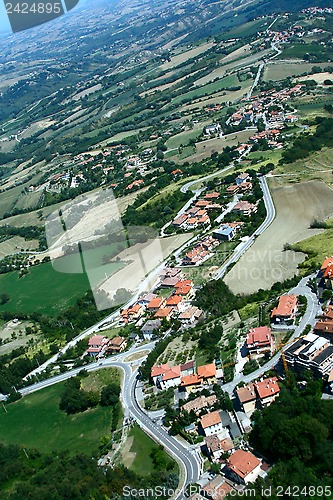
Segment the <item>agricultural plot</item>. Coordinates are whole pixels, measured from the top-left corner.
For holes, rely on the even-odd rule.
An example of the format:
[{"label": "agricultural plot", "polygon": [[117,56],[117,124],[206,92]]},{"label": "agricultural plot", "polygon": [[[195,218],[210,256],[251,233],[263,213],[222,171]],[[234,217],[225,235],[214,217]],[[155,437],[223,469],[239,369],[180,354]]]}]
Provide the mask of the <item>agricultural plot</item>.
[{"label": "agricultural plot", "polygon": [[181,64],[192,58],[197,57],[205,53],[214,46],[214,42],[208,42],[178,54],[172,57],[170,61],[165,63],[160,66],[160,69],[164,71],[175,68]]},{"label": "agricultural plot", "polygon": [[247,141],[252,134],[253,136],[253,130],[246,130],[230,134],[221,138],[210,139],[196,143],[195,147],[196,149],[195,153],[188,156],[179,160],[179,164],[185,161],[193,162],[197,162],[210,157],[214,152],[221,153],[224,148],[228,146],[230,147],[238,145],[240,143]]},{"label": "agricultural plot", "polygon": [[266,49],[258,53],[249,55],[249,56],[231,62],[220,66],[207,75],[199,79],[195,83],[195,85],[203,85],[215,80],[217,78],[222,78],[227,72],[232,71],[236,69],[244,69],[249,66],[258,64],[259,60],[266,58],[271,54],[271,49]]},{"label": "agricultural plot", "polygon": [[298,266],[304,259],[304,255],[295,253],[289,250],[284,252],[284,245],[298,242],[321,231],[308,228],[314,219],[322,220],[333,214],[333,201],[332,190],[322,182],[318,181],[304,182],[297,184],[285,184],[277,179],[273,179],[270,183],[277,214],[275,219],[269,227],[254,243],[225,277],[225,281],[234,293],[253,293],[259,289],[269,289],[276,281],[283,281],[297,273]]},{"label": "agricultural plot", "polygon": [[[4,444],[15,444],[42,452],[47,453],[54,451],[58,452],[69,450],[70,454],[82,453],[91,456],[97,452],[100,439],[110,434],[112,418],[112,410],[107,407],[97,407],[78,414],[68,416],[67,414],[59,409],[59,400],[65,383],[60,383],[27,396],[8,407],[8,414],[3,409],[0,413],[0,441]],[[119,375],[114,369],[108,369],[108,381],[119,381]],[[92,385],[97,389],[106,384],[100,380]],[[90,384],[86,380],[84,384]]]},{"label": "agricultural plot", "polygon": [[54,315],[58,314],[73,304],[79,298],[90,288],[86,274],[64,274],[55,271],[50,263],[46,263],[30,268],[30,273],[20,278],[18,272],[14,272],[0,275],[0,288],[3,293],[7,293],[10,297],[10,301],[0,307],[0,311],[29,313],[38,312]]},{"label": "agricultural plot", "polygon": [[[314,65],[313,63],[307,63],[301,60],[297,61],[275,61],[267,64],[264,71],[263,78],[264,81],[268,81],[270,80],[275,81],[282,80],[288,77],[293,76],[297,77],[298,76],[311,71]],[[328,64],[320,63],[315,66],[323,67]],[[308,79],[313,79],[311,74]]]},{"label": "agricultural plot", "polygon": [[320,179],[333,188],[333,177],[332,173],[333,155],[333,149],[329,148],[324,148],[319,152],[313,153],[308,158],[297,161],[291,164],[286,164],[282,166],[278,165],[274,171],[274,176],[279,176],[279,182],[293,183]]},{"label": "agricultural plot", "polygon": [[16,236],[11,238],[0,243],[0,259],[8,255],[11,255],[19,252],[23,250],[25,251],[36,250],[38,249],[39,242],[36,240],[26,240],[20,236]]}]

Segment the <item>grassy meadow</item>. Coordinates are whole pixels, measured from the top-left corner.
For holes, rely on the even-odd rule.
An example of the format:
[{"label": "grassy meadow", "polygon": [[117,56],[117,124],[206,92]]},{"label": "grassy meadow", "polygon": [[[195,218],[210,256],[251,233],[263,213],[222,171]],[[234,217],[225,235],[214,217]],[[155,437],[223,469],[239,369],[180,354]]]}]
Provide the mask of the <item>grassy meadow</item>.
[{"label": "grassy meadow", "polygon": [[[0,442],[7,444],[15,444],[47,453],[54,451],[59,452],[65,450],[69,450],[71,454],[80,453],[94,455],[97,451],[100,439],[109,434],[112,420],[112,409],[105,407],[97,407],[75,415],[68,415],[59,409],[59,400],[65,383],[60,383],[27,396],[6,407],[7,413],[1,406],[0,415]],[[110,381],[119,381],[119,373],[112,369],[106,369],[97,374],[89,375],[82,384],[85,390],[97,390]]]}]

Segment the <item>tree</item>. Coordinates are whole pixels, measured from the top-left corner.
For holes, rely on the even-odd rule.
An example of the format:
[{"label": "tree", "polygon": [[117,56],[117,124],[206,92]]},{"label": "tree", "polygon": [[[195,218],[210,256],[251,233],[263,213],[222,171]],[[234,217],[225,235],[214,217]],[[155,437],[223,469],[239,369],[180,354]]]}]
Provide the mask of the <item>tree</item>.
[{"label": "tree", "polygon": [[0,296],[0,304],[3,305],[7,303],[10,299],[10,297],[8,293],[1,293]]},{"label": "tree", "polygon": [[101,394],[100,402],[101,406],[112,406],[118,403],[119,401],[120,389],[119,385],[118,385],[114,383],[110,383],[102,389]]},{"label": "tree", "polygon": [[322,294],[322,299],[325,301],[330,300],[332,297],[332,290],[326,289],[325,289]]}]

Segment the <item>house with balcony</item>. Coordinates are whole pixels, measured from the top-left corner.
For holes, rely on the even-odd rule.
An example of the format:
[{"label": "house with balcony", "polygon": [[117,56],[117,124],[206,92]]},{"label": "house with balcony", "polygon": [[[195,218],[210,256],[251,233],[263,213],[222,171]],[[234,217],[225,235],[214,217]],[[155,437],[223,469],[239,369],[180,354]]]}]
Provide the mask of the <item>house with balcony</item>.
[{"label": "house with balcony", "polygon": [[88,342],[88,348],[86,352],[89,356],[95,357],[99,357],[103,356],[107,348],[109,341],[110,340],[102,335],[96,335],[92,337],[91,337]]},{"label": "house with balcony", "polygon": [[273,354],[274,344],[274,340],[270,328],[266,326],[262,326],[264,327],[251,328],[247,334],[247,336],[245,344],[250,356],[263,354],[267,353],[271,355]]}]

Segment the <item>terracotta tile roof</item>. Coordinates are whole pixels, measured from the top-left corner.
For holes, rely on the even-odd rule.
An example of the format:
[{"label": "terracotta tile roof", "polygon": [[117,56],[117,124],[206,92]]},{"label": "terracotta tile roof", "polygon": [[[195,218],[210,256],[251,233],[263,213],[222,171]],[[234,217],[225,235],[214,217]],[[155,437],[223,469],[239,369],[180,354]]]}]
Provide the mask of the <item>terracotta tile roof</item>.
[{"label": "terracotta tile roof", "polygon": [[209,193],[204,196],[205,199],[207,200],[219,198],[220,194],[219,192],[211,192],[213,193]]},{"label": "terracotta tile roof", "polygon": [[164,307],[166,308],[157,309],[159,310],[155,313],[154,317],[159,318],[165,318],[169,316],[172,312],[172,308],[170,307]]},{"label": "terracotta tile roof", "polygon": [[233,441],[229,438],[224,438],[226,439],[221,440],[221,447],[224,452],[226,452],[230,451],[235,448],[234,447]]},{"label": "terracotta tile roof", "polygon": [[205,200],[198,200],[195,205],[200,208],[201,207],[207,207],[205,206],[209,205],[209,201]]},{"label": "terracotta tile roof", "polygon": [[202,380],[197,374],[195,374],[191,375],[183,376],[181,379],[181,386],[184,387],[199,384],[201,384]]},{"label": "terracotta tile roof", "polygon": [[266,344],[270,345],[272,337],[270,328],[266,326],[262,326],[264,327],[259,327],[251,329],[249,331],[247,335],[246,344],[247,346],[255,344],[266,345]]},{"label": "terracotta tile roof", "polygon": [[102,335],[96,335],[92,337],[91,337],[88,342],[88,345],[91,346],[95,345],[100,346],[104,345],[108,340]]},{"label": "terracotta tile roof", "polygon": [[333,320],[321,320],[323,321],[319,321],[315,324],[314,329],[315,332],[326,333],[333,334]]},{"label": "terracotta tile roof", "polygon": [[244,403],[256,400],[256,394],[254,384],[249,384],[248,386],[242,387],[237,389],[236,392],[239,399],[241,403]]},{"label": "terracotta tile roof", "polygon": [[216,376],[216,368],[215,363],[211,363],[211,364],[204,365],[197,368],[198,375],[203,378],[211,378]]},{"label": "terracotta tile roof", "polygon": [[158,376],[162,375],[165,371],[169,370],[170,368],[168,364],[164,364],[160,365],[157,365],[152,367],[151,372],[151,376],[152,378]]},{"label": "terracotta tile roof", "polygon": [[278,316],[289,317],[293,315],[297,306],[298,300],[298,296],[296,295],[283,295],[279,298],[279,302],[277,307],[273,309],[271,316],[272,318],[276,316]]},{"label": "terracotta tile roof", "polygon": [[179,216],[174,219],[173,222],[174,225],[181,225],[188,219],[188,215],[187,214],[183,214]]},{"label": "terracotta tile roof", "polygon": [[149,308],[147,309],[157,309],[161,307],[165,301],[165,299],[160,297],[155,297],[157,298],[152,299],[149,303],[147,307]]},{"label": "terracotta tile roof", "polygon": [[266,399],[264,398],[270,397],[279,393],[280,389],[276,377],[273,377],[259,382],[256,382],[255,385],[258,395],[261,399]]},{"label": "terracotta tile roof", "polygon": [[180,377],[180,365],[172,367],[162,375],[162,380],[165,381]]},{"label": "terracotta tile roof", "polygon": [[326,258],[323,263],[321,269],[321,270],[325,270],[325,269],[333,264],[333,256]]},{"label": "terracotta tile roof", "polygon": [[333,305],[328,305],[330,306],[327,306],[323,313],[323,317],[326,319],[330,319],[333,320]]},{"label": "terracotta tile roof", "polygon": [[193,286],[193,282],[190,280],[180,280],[175,284],[175,288],[179,288],[185,286]]},{"label": "terracotta tile roof", "polygon": [[222,423],[220,415],[217,411],[215,411],[204,415],[203,415],[200,421],[202,428],[205,429],[218,424]]},{"label": "terracotta tile roof", "polygon": [[166,305],[167,306],[176,306],[182,301],[182,297],[181,297],[178,295],[173,295],[167,300]]},{"label": "terracotta tile roof", "polygon": [[192,285],[183,285],[185,286],[178,287],[177,290],[177,294],[186,296],[187,295],[191,292],[192,288],[193,288]]},{"label": "terracotta tile roof", "polygon": [[260,464],[260,460],[251,453],[240,449],[238,449],[230,456],[227,462],[229,468],[233,471],[239,476],[244,479],[247,476]]},{"label": "terracotta tile roof", "polygon": [[110,346],[113,347],[120,347],[126,340],[126,339],[120,336],[115,336],[110,342]]},{"label": "terracotta tile roof", "polygon": [[327,266],[325,270],[324,269],[324,274],[323,274],[325,278],[329,278],[329,279],[333,278],[333,262],[331,265]]}]

